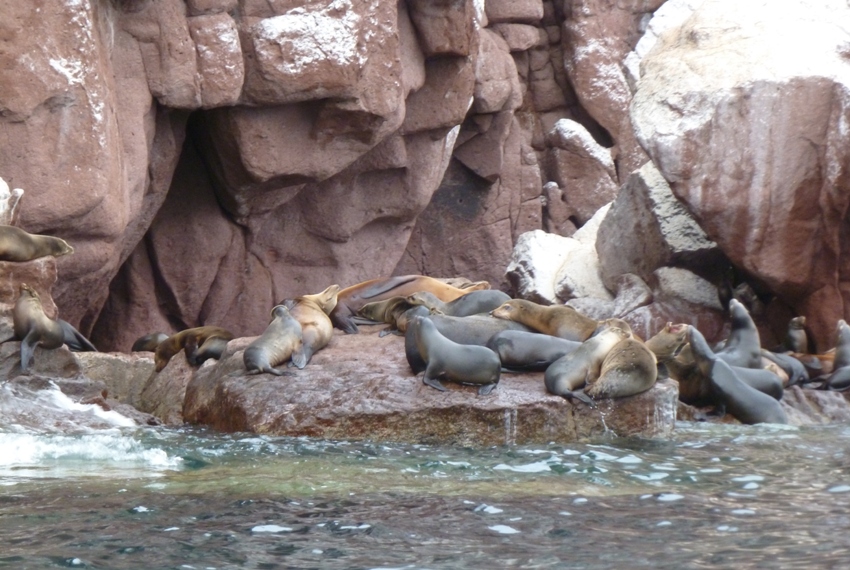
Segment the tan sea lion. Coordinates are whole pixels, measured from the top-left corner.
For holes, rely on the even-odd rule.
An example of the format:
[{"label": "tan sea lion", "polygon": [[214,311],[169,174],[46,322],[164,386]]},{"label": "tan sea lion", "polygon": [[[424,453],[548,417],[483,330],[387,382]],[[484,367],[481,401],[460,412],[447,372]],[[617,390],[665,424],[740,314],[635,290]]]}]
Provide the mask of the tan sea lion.
[{"label": "tan sea lion", "polygon": [[20,283],[19,296],[13,309],[13,326],[15,337],[21,341],[20,355],[21,359],[21,367],[24,372],[28,370],[35,346],[40,346],[47,349],[56,349],[64,344],[64,335],[63,328],[58,321],[51,319],[45,315],[39,295],[34,289],[26,284]]},{"label": "tan sea lion", "polygon": [[300,346],[302,335],[302,328],[300,323],[293,317],[285,306],[279,305],[272,310],[273,319],[264,332],[247,347],[243,354],[243,359],[246,369],[249,373],[267,373],[279,376],[284,375],[285,371],[275,368],[291,358],[293,352]]},{"label": "tan sea lion", "polygon": [[456,382],[482,385],[478,391],[479,395],[487,395],[495,388],[500,378],[501,364],[498,356],[491,349],[477,345],[465,345],[456,343],[443,336],[428,317],[415,317],[411,323],[408,333],[412,335],[426,366],[423,378],[424,383],[440,391],[446,390],[439,380],[440,376]]},{"label": "tan sea lion", "polygon": [[63,239],[51,236],[35,234],[31,234],[17,227],[5,225],[0,225],[0,261],[25,262],[41,257],[50,255],[57,257],[73,253],[74,249]]},{"label": "tan sea lion", "polygon": [[611,350],[621,341],[630,337],[629,333],[617,328],[606,328],[595,336],[583,342],[579,348],[554,362],[546,370],[544,377],[545,386],[550,393],[570,399],[574,397],[593,407],[595,403],[580,390],[586,383],[593,382],[599,376],[603,361]]},{"label": "tan sea lion", "polygon": [[304,295],[287,301],[283,304],[288,308],[292,317],[300,323],[302,330],[302,341],[300,347],[296,347],[292,354],[291,359],[295,366],[302,369],[308,364],[313,354],[327,345],[333,334],[333,325],[329,316],[337,305],[337,297],[340,291],[339,285],[334,284],[318,294]]},{"label": "tan sea lion", "polygon": [[337,304],[330,316],[334,326],[350,334],[358,333],[358,328],[352,318],[364,304],[399,296],[403,297],[419,291],[427,291],[434,294],[441,300],[447,302],[462,296],[471,291],[490,288],[488,282],[480,282],[463,289],[451,286],[437,279],[420,275],[407,275],[369,280],[343,289],[339,292]]},{"label": "tan sea lion", "polygon": [[599,377],[595,381],[589,380],[584,390],[585,394],[593,399],[614,398],[626,397],[638,394],[650,389],[655,384],[657,377],[657,362],[655,354],[640,340],[633,338],[626,338],[615,345],[606,356],[602,363]]},{"label": "tan sea lion", "polygon": [[185,348],[186,359],[190,364],[195,365],[209,357],[210,353],[216,352],[220,355],[219,349],[235,336],[224,328],[214,326],[202,326],[181,331],[169,337],[158,344],[155,350],[155,369],[158,373],[165,367],[173,356]]},{"label": "tan sea lion", "polygon": [[590,338],[598,328],[599,322],[583,315],[571,307],[564,305],[545,306],[526,300],[514,299],[493,310],[490,314],[494,317],[509,320],[520,323],[536,331],[569,340],[582,342]]},{"label": "tan sea lion", "polygon": [[163,341],[168,339],[169,335],[159,332],[155,333],[151,333],[138,338],[131,347],[131,352],[155,352],[157,345]]},{"label": "tan sea lion", "polygon": [[663,363],[675,358],[687,341],[688,324],[675,324],[668,322],[665,327],[645,343],[647,347],[654,353],[658,362]]},{"label": "tan sea lion", "polygon": [[417,315],[426,316],[431,313],[426,307],[410,304],[405,297],[393,297],[386,300],[365,304],[358,312],[358,316],[374,322],[386,323],[390,326],[378,333],[382,337],[388,334],[404,334],[412,317]]}]

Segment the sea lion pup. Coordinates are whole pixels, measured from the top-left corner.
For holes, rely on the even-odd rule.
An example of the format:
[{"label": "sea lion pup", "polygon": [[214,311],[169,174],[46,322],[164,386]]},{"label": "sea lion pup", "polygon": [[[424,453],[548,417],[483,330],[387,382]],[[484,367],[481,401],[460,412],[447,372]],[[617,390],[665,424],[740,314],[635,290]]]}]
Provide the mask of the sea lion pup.
[{"label": "sea lion pup", "polygon": [[507,330],[497,333],[485,344],[498,355],[503,367],[511,370],[534,371],[544,371],[555,361],[578,349],[582,343],[539,333],[511,330]]},{"label": "sea lion pup", "polygon": [[174,355],[184,348],[187,361],[192,365],[197,365],[200,353],[201,362],[210,356],[205,356],[235,337],[232,333],[223,328],[215,326],[203,326],[183,330],[160,342],[155,349],[155,369],[157,373],[163,370]]},{"label": "sea lion pup", "polygon": [[495,388],[500,379],[501,365],[499,358],[491,349],[482,346],[458,344],[443,336],[428,317],[416,317],[411,321],[408,333],[413,337],[419,352],[426,363],[422,382],[440,391],[447,391],[438,378],[443,377],[451,381],[481,385],[478,391],[478,395],[487,395]]},{"label": "sea lion pup", "polygon": [[167,334],[159,332],[151,333],[138,338],[132,345],[131,352],[154,352],[159,344],[170,337]]},{"label": "sea lion pup", "polygon": [[406,297],[409,304],[426,306],[433,312],[458,317],[468,316],[490,312],[510,300],[510,296],[501,291],[488,289],[472,291],[448,303],[442,301],[433,294],[425,291],[414,293]]},{"label": "sea lion pup", "polygon": [[715,396],[722,407],[743,423],[749,424],[764,423],[787,423],[787,417],[776,399],[753,388],[742,381],[730,365],[713,353],[702,335],[695,327],[690,326],[688,337],[696,363],[702,374],[710,379]]},{"label": "sea lion pup", "polygon": [[293,364],[301,370],[308,364],[314,353],[323,348],[328,344],[333,334],[333,324],[328,315],[333,311],[337,304],[337,297],[340,291],[339,285],[334,284],[317,294],[305,295],[295,298],[284,304],[289,310],[292,317],[300,323],[302,331],[301,340],[301,345],[293,350],[291,358]]},{"label": "sea lion pup", "polygon": [[745,306],[736,299],[731,299],[729,305],[730,316],[732,330],[723,348],[715,354],[732,366],[737,366],[747,368],[761,368],[761,346],[758,331],[755,324]]},{"label": "sea lion pup", "polygon": [[243,360],[248,373],[268,373],[278,376],[285,375],[284,371],[274,367],[289,360],[302,341],[302,325],[293,317],[285,306],[279,305],[272,310],[272,320],[264,332],[245,349],[243,355]]},{"label": "sea lion pup", "polygon": [[557,360],[548,367],[544,375],[544,381],[546,388],[550,393],[570,399],[574,397],[594,408],[596,404],[580,390],[586,383],[590,383],[597,379],[600,373],[603,361],[611,350],[621,341],[629,337],[629,333],[618,328],[607,328],[591,338],[583,342],[576,350]]},{"label": "sea lion pup", "polygon": [[595,400],[607,398],[619,398],[635,395],[648,390],[654,385],[657,379],[657,362],[655,354],[640,340],[630,336],[618,342],[608,353],[602,363],[598,378],[594,380],[588,380],[584,389],[584,394]]},{"label": "sea lion pup", "polygon": [[599,325],[597,321],[583,315],[570,306],[561,305],[544,306],[527,300],[513,299],[501,305],[489,313],[494,317],[514,321],[522,324],[538,332],[574,341],[583,342],[596,332]]},{"label": "sea lion pup", "polygon": [[41,257],[50,255],[57,257],[73,253],[74,249],[63,239],[51,236],[35,234],[31,234],[17,227],[5,225],[0,225],[0,261],[25,262]]},{"label": "sea lion pup", "polygon": [[419,291],[429,291],[445,302],[453,300],[474,290],[489,289],[489,282],[480,282],[463,289],[451,286],[437,279],[420,275],[407,275],[369,280],[343,289],[339,292],[337,304],[330,316],[334,326],[349,334],[354,334],[358,332],[357,324],[351,318],[367,303],[384,300],[396,296],[406,296]]},{"label": "sea lion pup", "polygon": [[[466,317],[452,317],[444,315],[433,314],[428,317],[443,336],[459,344],[485,346],[492,336],[505,330],[519,330],[529,332],[533,332],[523,325],[512,321],[493,318],[487,315],[474,315]],[[419,351],[409,327],[405,336],[405,354],[409,364],[414,373],[418,373],[426,369],[426,363]]]},{"label": "sea lion pup", "polygon": [[19,296],[13,309],[13,328],[16,338],[21,341],[20,354],[22,371],[27,372],[36,345],[49,349],[59,348],[64,342],[64,332],[62,326],[56,321],[51,319],[45,315],[39,295],[33,288],[22,282],[19,288]]}]

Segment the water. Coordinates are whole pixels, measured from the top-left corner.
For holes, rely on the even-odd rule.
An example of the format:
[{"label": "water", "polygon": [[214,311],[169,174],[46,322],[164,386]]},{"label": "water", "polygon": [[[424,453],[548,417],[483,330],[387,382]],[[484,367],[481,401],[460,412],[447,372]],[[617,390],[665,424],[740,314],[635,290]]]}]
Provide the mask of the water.
[{"label": "water", "polygon": [[69,429],[67,422],[38,425],[4,422],[0,430],[0,568],[383,568],[702,568],[706,567],[783,568],[839,567],[850,560],[850,427],[731,426],[681,423],[672,441],[612,440],[566,445],[510,446],[476,449],[217,434],[199,429],[128,428],[117,418],[99,418],[90,410],[75,410],[74,417],[93,416]]}]

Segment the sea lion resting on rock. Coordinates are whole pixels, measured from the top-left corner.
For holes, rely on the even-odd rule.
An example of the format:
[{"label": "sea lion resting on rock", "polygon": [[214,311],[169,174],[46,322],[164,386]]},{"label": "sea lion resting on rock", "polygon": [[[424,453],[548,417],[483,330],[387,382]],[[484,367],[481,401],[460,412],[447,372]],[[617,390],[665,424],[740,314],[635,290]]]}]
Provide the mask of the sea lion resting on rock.
[{"label": "sea lion resting on rock", "polygon": [[587,382],[584,393],[595,400],[606,398],[619,398],[635,395],[650,389],[655,384],[657,377],[657,362],[655,354],[639,339],[631,337],[622,340],[609,351],[602,363],[599,376],[596,380]]},{"label": "sea lion resting on rock", "polygon": [[846,391],[850,386],[850,326],[842,319],[838,321],[836,335],[836,345],[833,362],[833,368],[831,373],[827,378],[823,386],[824,389],[836,391]]},{"label": "sea lion resting on rock", "polygon": [[159,332],[155,333],[151,333],[138,338],[131,347],[131,352],[155,352],[156,348],[160,343],[169,338],[167,334]]},{"label": "sea lion resting on rock", "polygon": [[[448,339],[459,344],[485,346],[494,335],[505,330],[519,330],[527,332],[532,332],[526,327],[516,322],[493,318],[486,315],[476,315],[465,317],[452,317],[444,315],[432,315],[428,318],[433,322],[439,332]],[[426,368],[426,363],[420,353],[409,328],[405,337],[405,354],[409,364],[414,373],[418,373]]]},{"label": "sea lion resting on rock", "polygon": [[57,257],[73,253],[74,249],[63,239],[51,236],[35,234],[31,234],[17,227],[5,225],[0,225],[0,261],[25,262],[41,257],[50,255]]},{"label": "sea lion resting on rock", "polygon": [[463,289],[454,287],[434,278],[418,275],[401,276],[375,279],[367,281],[342,289],[338,294],[337,305],[330,314],[333,325],[347,333],[353,334],[358,332],[357,324],[351,319],[367,303],[379,301],[398,296],[403,297],[421,291],[426,291],[432,293],[445,302],[454,300],[474,290],[489,289],[489,282],[480,282]]},{"label": "sea lion resting on rock", "polygon": [[293,353],[300,346],[302,338],[302,328],[300,323],[293,317],[285,306],[279,305],[272,310],[273,319],[264,332],[247,347],[243,354],[243,359],[246,369],[249,373],[268,373],[279,376],[284,375],[285,372],[274,367],[290,359]]},{"label": "sea lion resting on rock", "polygon": [[755,389],[743,382],[730,365],[713,353],[702,334],[692,325],[689,329],[689,340],[696,363],[702,374],[710,380],[717,401],[737,419],[745,424],[768,423],[787,424],[787,417],[776,399]]},{"label": "sea lion resting on rock", "polygon": [[787,351],[802,353],[808,352],[808,337],[805,329],[806,321],[806,316],[800,316],[790,319],[788,324],[784,346]]},{"label": "sea lion resting on rock", "polygon": [[732,330],[723,348],[716,353],[718,357],[726,361],[729,365],[747,368],[762,368],[761,351],[761,346],[757,328],[745,306],[736,299],[731,299],[729,305],[730,317]]},{"label": "sea lion resting on rock", "polygon": [[332,337],[333,333],[333,325],[328,315],[337,307],[337,299],[340,289],[339,285],[334,284],[318,294],[306,295],[284,301],[283,305],[288,308],[292,317],[300,323],[302,331],[301,346],[295,348],[291,356],[292,363],[301,370],[309,363],[313,354],[327,345]]},{"label": "sea lion resting on rock", "polygon": [[458,344],[443,336],[428,317],[417,317],[412,320],[408,332],[413,338],[419,352],[426,364],[423,379],[424,383],[441,391],[447,390],[439,381],[440,376],[456,382],[482,385],[478,391],[479,395],[488,395],[500,380],[501,364],[497,355],[490,349],[482,346]]},{"label": "sea lion resting on rock", "polygon": [[155,368],[156,372],[162,371],[174,355],[181,350],[185,349],[186,358],[190,365],[197,365],[210,358],[218,358],[229,340],[235,338],[232,333],[223,328],[214,326],[202,326],[181,331],[169,337],[158,344],[155,350]]},{"label": "sea lion resting on rock", "polygon": [[410,304],[426,306],[430,311],[450,316],[461,317],[490,312],[510,300],[509,296],[501,291],[488,289],[472,291],[448,303],[442,301],[433,294],[423,290],[405,297]]},{"label": "sea lion resting on rock", "polygon": [[[404,334],[411,319],[417,315],[426,316],[431,313],[426,307],[410,305],[406,297],[393,297],[387,300],[368,303],[361,308],[354,319],[358,324],[377,323],[384,323],[391,325],[380,332],[379,336],[383,337],[388,334]],[[360,322],[359,318],[366,319],[366,322]]]},{"label": "sea lion resting on rock", "polygon": [[545,371],[552,363],[576,350],[582,343],[535,332],[529,332],[514,330],[506,330],[495,334],[485,345],[498,355],[503,367],[511,370],[536,371]]},{"label": "sea lion resting on rock", "polygon": [[493,317],[509,320],[520,323],[536,331],[569,340],[583,342],[592,336],[599,326],[597,321],[583,315],[571,307],[564,305],[545,306],[526,300],[512,299],[490,312]]},{"label": "sea lion resting on rock", "polygon": [[544,381],[546,388],[550,393],[570,399],[574,397],[593,407],[595,406],[594,402],[580,390],[585,384],[591,383],[598,378],[604,360],[612,349],[621,341],[630,337],[629,333],[618,328],[606,328],[591,338],[585,341],[576,350],[552,363],[546,370],[544,377]]}]

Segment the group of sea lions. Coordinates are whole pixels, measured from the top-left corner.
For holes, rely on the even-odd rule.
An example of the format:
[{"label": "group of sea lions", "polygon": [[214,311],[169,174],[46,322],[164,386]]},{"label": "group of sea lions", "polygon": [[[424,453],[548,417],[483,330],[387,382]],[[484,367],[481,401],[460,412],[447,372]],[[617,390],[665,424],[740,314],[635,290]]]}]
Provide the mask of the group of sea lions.
[{"label": "group of sea lions", "polygon": [[[844,320],[838,322],[836,349],[824,355],[808,355],[804,316],[791,319],[784,345],[769,352],[761,347],[758,331],[745,306],[733,298],[729,303],[731,335],[713,349],[696,327],[669,323],[656,335],[644,342],[623,319],[593,320],[568,305],[545,306],[489,289],[489,283],[408,275],[369,280],[343,289],[333,284],[322,292],[285,299],[271,309],[271,320],[264,332],[244,350],[243,359],[247,373],[288,374],[281,365],[305,368],[313,354],[330,343],[334,326],[350,334],[358,333],[358,324],[387,323],[386,333],[405,335],[405,355],[413,374],[423,373],[424,384],[445,391],[441,380],[477,385],[479,395],[487,395],[498,385],[502,372],[541,371],[548,392],[595,406],[597,400],[635,395],[651,388],[659,378],[678,380],[681,401],[698,406],[713,406],[717,414],[727,411],[744,423],[787,423],[780,401],[785,387],[796,385],[834,390],[850,390],[850,328]],[[13,313],[15,337],[21,341],[21,369],[28,370],[35,345],[54,349],[64,344],[77,351],[97,349],[81,334],[64,320],[47,318],[35,289],[23,283]],[[209,358],[219,359],[233,333],[218,326],[200,326],[172,334],[152,333],[135,341],[132,351],[153,351],[156,372],[163,370],[173,356],[183,350],[188,363],[197,367]],[[0,261],[27,261],[45,255],[66,255],[74,249],[60,238],[30,234],[9,226],[0,226]]]}]

